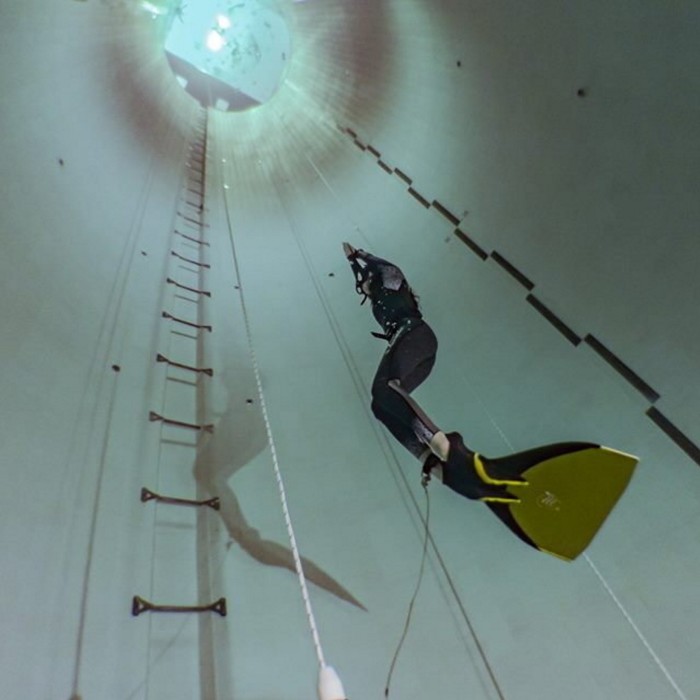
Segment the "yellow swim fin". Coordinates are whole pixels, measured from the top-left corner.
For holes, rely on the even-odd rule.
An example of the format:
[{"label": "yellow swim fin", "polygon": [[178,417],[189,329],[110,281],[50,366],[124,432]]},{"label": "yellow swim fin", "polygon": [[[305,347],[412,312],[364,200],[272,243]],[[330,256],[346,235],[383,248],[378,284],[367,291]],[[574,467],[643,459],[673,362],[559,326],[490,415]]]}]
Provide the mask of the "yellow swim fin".
[{"label": "yellow swim fin", "polygon": [[520,538],[542,551],[566,560],[573,560],[586,549],[627,487],[638,461],[636,457],[613,449],[588,443],[563,443],[539,448],[497,459],[486,460],[488,467],[497,469],[501,473],[519,475],[528,485],[509,485],[505,489],[519,500],[512,503],[486,503],[490,508]]}]

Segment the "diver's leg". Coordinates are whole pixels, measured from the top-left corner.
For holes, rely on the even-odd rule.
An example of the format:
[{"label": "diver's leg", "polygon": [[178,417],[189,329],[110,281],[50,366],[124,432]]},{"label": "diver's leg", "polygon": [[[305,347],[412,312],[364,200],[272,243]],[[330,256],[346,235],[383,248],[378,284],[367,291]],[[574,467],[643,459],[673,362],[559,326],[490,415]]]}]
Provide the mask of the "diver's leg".
[{"label": "diver's leg", "polygon": [[429,439],[426,443],[430,451],[442,461],[446,461],[448,457],[450,446],[449,438],[440,428],[433,423],[431,419],[427,416],[419,405],[410,395],[406,389],[407,384],[397,379],[391,379],[388,383],[389,387],[400,395],[404,402],[409,405],[414,414],[418,417],[420,423],[428,429]]},{"label": "diver's leg", "polygon": [[413,408],[416,402],[407,403],[402,395],[391,386],[392,381],[402,387],[403,395],[416,388],[427,378],[434,364],[437,347],[437,340],[431,329],[424,323],[407,333],[385,352],[374,379],[372,387],[372,409],[374,414],[407,449],[419,459],[438,429],[422,410],[418,414]]},{"label": "diver's leg", "polygon": [[419,460],[423,461],[426,450],[425,443],[419,439],[413,429],[397,420],[392,414],[384,410],[380,403],[373,402],[372,407],[374,416],[387,428],[394,438]]},{"label": "diver's leg", "polygon": [[[381,405],[393,407],[392,415],[396,415],[408,408],[408,415],[413,417],[410,426],[418,441],[412,440],[410,449],[423,463],[424,481],[433,475],[457,493],[471,499],[480,499],[495,502],[510,502],[516,499],[506,492],[505,486],[519,483],[519,480],[493,481],[484,467],[484,459],[480,459],[465,445],[461,435],[457,431],[445,434],[427,415],[416,401],[410,396],[410,392],[426,379],[432,367],[433,357],[429,365],[419,364],[406,372],[417,352],[407,342],[411,340],[410,335],[405,338],[406,346],[401,346],[386,367],[380,367],[384,372],[395,375],[385,383],[402,402],[390,401],[385,396]],[[385,423],[391,424],[391,416],[383,418]],[[404,420],[400,429],[406,431]],[[420,336],[415,339],[420,348]],[[407,446],[408,438],[401,442]],[[381,379],[386,375],[382,372]]]},{"label": "diver's leg", "polygon": [[400,338],[385,354],[378,369],[372,388],[372,409],[374,414],[408,450],[424,463],[423,471],[425,480],[431,471],[440,473],[440,477],[446,485],[467,498],[512,501],[513,497],[506,494],[503,486],[490,484],[483,481],[475,469],[474,453],[466,447],[459,433],[444,434],[410,396],[410,392],[425,380],[433,367],[437,348],[437,341],[431,329],[424,323]]}]

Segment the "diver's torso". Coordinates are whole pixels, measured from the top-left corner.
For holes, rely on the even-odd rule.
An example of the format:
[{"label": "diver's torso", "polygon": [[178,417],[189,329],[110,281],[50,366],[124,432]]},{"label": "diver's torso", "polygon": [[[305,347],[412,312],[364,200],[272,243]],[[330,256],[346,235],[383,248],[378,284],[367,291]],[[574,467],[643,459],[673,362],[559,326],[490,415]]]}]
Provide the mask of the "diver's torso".
[{"label": "diver's torso", "polygon": [[[370,284],[370,297],[373,315],[388,336],[392,336],[396,330],[410,320],[417,321],[423,317],[407,282],[398,268],[390,266],[394,269],[389,271],[389,275],[378,275]],[[388,278],[390,286],[386,285]]]}]

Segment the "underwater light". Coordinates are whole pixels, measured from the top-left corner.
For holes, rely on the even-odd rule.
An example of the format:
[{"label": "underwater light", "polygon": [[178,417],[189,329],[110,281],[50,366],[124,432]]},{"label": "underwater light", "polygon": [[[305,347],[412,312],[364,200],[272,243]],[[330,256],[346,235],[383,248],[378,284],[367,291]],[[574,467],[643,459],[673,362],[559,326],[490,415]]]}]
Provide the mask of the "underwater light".
[{"label": "underwater light", "polygon": [[208,33],[206,40],[206,44],[207,48],[213,52],[217,52],[221,50],[226,43],[225,39],[217,31],[213,30]]}]

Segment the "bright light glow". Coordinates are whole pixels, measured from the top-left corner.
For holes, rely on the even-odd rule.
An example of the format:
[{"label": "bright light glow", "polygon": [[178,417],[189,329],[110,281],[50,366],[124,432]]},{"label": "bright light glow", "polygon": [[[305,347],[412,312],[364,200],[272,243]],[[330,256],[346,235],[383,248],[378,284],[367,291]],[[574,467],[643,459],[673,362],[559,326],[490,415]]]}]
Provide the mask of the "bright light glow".
[{"label": "bright light glow", "polygon": [[195,77],[192,71],[187,91],[214,106],[218,98],[229,102],[227,111],[246,109],[269,100],[282,81],[291,55],[291,44],[289,30],[283,17],[272,8],[276,3],[265,0],[118,0],[119,3],[136,3],[143,13],[145,3],[153,7],[168,7],[167,21],[160,22],[163,33],[167,32],[164,48],[172,65],[180,66],[184,62],[203,75]]},{"label": "bright light glow", "polygon": [[218,32],[211,30],[207,36],[206,41],[207,48],[213,52],[217,52],[221,50],[226,43],[225,39]]},{"label": "bright light glow", "polygon": [[165,14],[167,11],[149,2],[145,1],[140,4],[146,11],[151,13],[154,17]]}]

